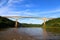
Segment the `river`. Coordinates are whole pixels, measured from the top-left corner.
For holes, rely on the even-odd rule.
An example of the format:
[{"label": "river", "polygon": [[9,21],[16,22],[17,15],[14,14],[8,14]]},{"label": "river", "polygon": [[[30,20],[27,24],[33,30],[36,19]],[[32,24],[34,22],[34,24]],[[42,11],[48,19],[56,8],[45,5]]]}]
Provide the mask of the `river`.
[{"label": "river", "polygon": [[[55,27],[55,30],[51,28],[49,29],[37,28],[7,28],[9,29],[0,30],[0,40],[60,40],[60,32],[59,34],[60,31],[59,29],[59,31],[57,30],[56,29]],[[51,31],[52,30],[53,30],[55,31]],[[59,32],[55,32],[57,31],[58,31]]]}]

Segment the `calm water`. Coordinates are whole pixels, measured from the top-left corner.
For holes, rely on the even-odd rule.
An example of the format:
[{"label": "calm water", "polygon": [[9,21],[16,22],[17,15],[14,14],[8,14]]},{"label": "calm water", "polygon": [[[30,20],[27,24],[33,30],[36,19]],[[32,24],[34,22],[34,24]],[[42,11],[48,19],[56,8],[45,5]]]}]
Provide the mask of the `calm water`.
[{"label": "calm water", "polygon": [[[20,40],[22,36],[22,40],[25,40],[24,38],[27,37],[29,37],[28,39],[27,38],[25,39],[27,40],[29,40],[29,39],[30,38],[30,39],[31,40],[33,39],[34,40],[43,40],[41,39],[46,40],[60,40],[60,28],[59,30],[55,28],[50,28],[46,29],[40,28],[7,28],[9,29],[1,30],[0,33],[0,40],[16,40]],[[20,38],[19,39],[19,37],[20,37]],[[14,39],[14,38],[15,38],[16,39]]]}]

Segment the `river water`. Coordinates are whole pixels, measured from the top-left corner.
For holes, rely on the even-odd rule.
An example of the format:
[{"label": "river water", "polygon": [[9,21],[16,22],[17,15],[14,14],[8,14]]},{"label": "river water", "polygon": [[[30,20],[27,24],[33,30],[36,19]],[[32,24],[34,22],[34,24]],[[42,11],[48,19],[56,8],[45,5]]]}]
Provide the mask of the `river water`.
[{"label": "river water", "polygon": [[9,28],[7,29],[1,30],[0,33],[0,40],[60,40],[60,30],[59,30],[55,28],[50,28],[46,29],[40,28]]}]

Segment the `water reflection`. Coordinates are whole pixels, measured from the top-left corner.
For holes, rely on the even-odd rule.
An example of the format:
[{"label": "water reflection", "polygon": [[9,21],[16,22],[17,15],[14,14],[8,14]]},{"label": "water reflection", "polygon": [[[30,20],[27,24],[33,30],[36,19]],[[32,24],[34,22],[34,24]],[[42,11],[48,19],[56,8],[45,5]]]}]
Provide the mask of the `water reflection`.
[{"label": "water reflection", "polygon": [[46,30],[48,33],[48,38],[51,39],[60,40],[60,28],[46,28]]},{"label": "water reflection", "polygon": [[44,29],[43,27],[43,39],[46,40],[48,39],[48,34],[45,27]]},{"label": "water reflection", "polygon": [[[2,30],[0,32],[0,40],[2,37],[2,39],[6,38],[4,39],[9,40],[7,38],[11,39],[12,36],[14,38],[19,39],[20,35],[21,36],[22,33],[24,35],[22,36],[24,39],[27,34],[29,36],[36,40],[43,40],[41,39],[48,40],[60,40],[60,28],[45,28],[47,29],[39,28],[9,28],[5,30],[6,31]],[[9,37],[4,37],[7,36]],[[27,37],[26,38],[27,40]],[[17,37],[18,37],[18,38],[17,38]]]},{"label": "water reflection", "polygon": [[51,32],[53,34],[60,34],[60,28],[46,28],[47,32]]},{"label": "water reflection", "polygon": [[41,28],[19,28],[18,31],[21,32],[21,31],[26,33],[30,35],[42,35],[43,29]]},{"label": "water reflection", "polygon": [[39,40],[43,39],[43,29],[41,28],[19,28],[18,30],[21,34],[23,32],[27,34],[32,37],[34,37],[34,39]]}]

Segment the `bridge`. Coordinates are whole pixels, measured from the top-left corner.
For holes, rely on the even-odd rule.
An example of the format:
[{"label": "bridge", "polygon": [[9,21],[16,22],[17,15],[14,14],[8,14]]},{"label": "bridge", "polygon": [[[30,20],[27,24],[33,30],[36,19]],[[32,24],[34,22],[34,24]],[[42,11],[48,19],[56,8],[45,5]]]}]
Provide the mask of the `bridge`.
[{"label": "bridge", "polygon": [[45,21],[42,23],[44,23],[43,27],[45,28],[46,24],[45,22],[48,20],[56,19],[54,18],[48,18],[44,17],[44,18],[39,17],[35,17],[27,16],[3,16],[1,17],[11,18],[15,18],[16,19],[15,24],[15,28],[17,28],[17,23],[18,25],[17,21],[18,23],[18,19],[25,18],[31,18],[41,20]]}]

